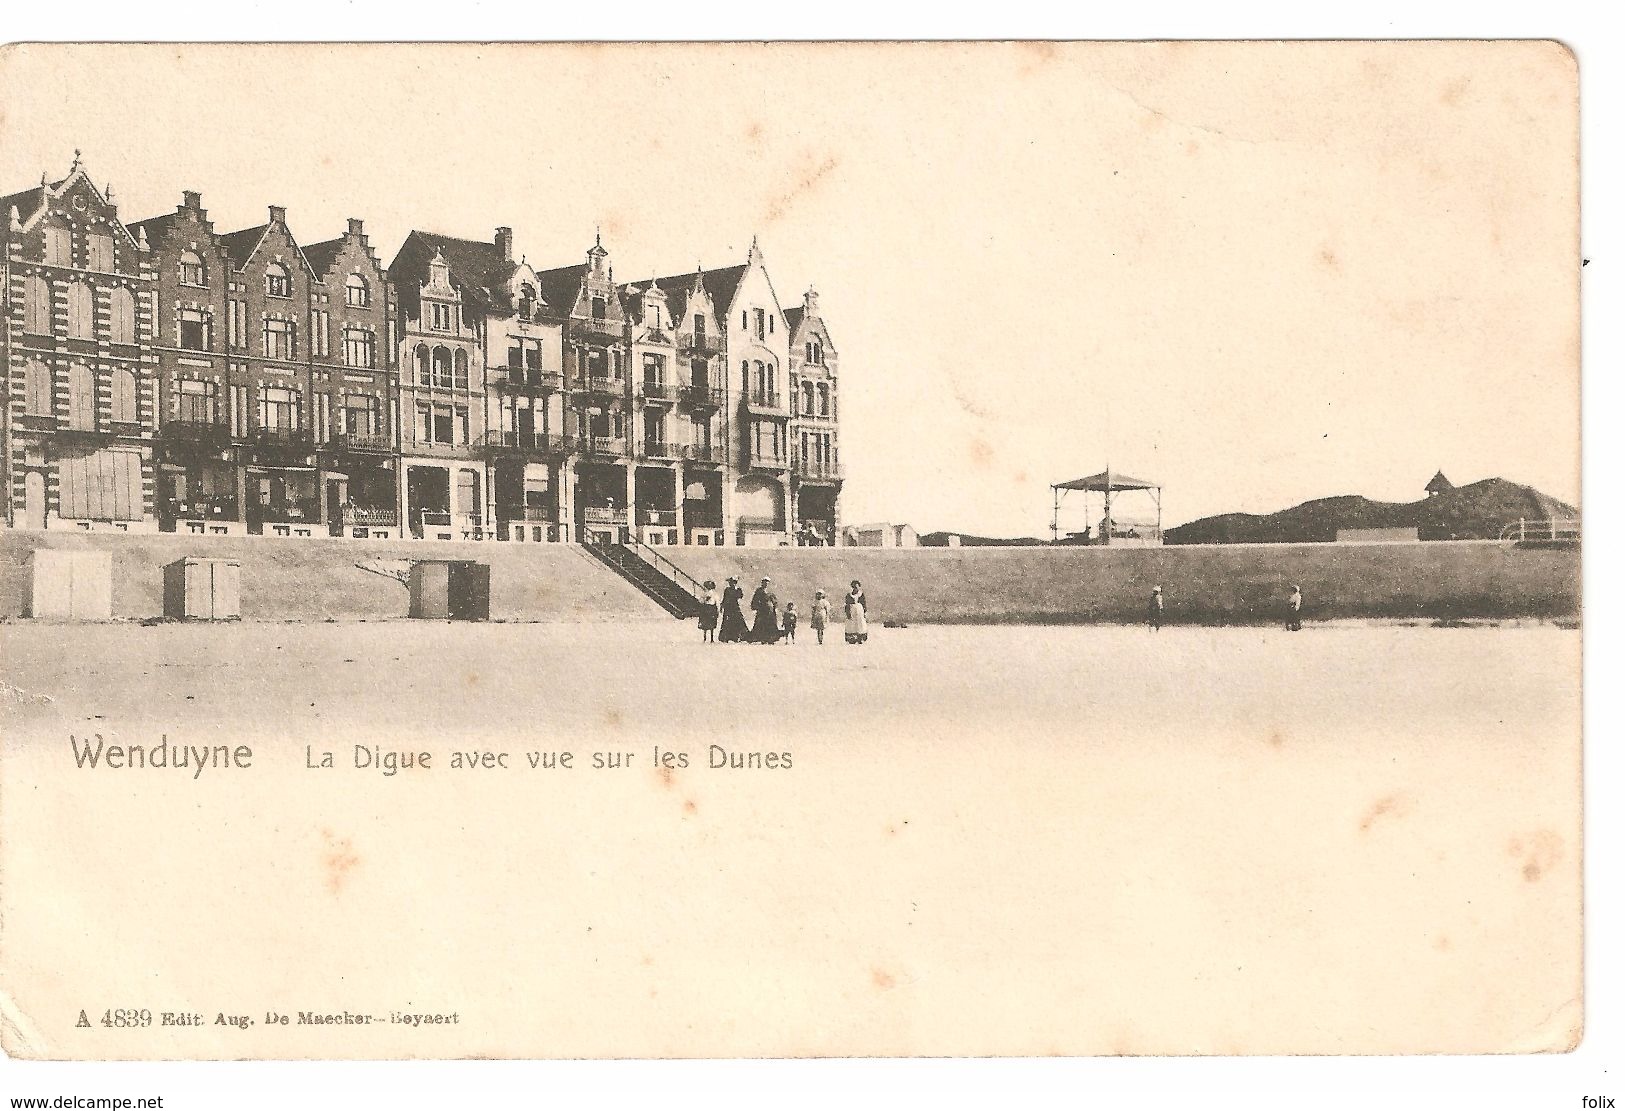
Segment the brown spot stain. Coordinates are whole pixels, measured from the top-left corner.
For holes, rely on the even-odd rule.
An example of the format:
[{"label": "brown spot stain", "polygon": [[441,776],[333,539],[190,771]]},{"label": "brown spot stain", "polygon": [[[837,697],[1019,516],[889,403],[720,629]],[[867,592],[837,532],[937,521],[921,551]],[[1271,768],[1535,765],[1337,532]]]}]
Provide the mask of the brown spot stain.
[{"label": "brown spot stain", "polygon": [[888,990],[896,986],[896,980],[894,976],[885,970],[877,967],[871,970],[871,981],[876,988],[882,990]]},{"label": "brown spot stain", "polygon": [[1360,822],[1358,827],[1361,832],[1368,832],[1379,819],[1385,817],[1402,818],[1410,812],[1411,802],[1408,797],[1398,794],[1391,794],[1375,800]]},{"label": "brown spot stain", "polygon": [[1019,484],[1025,484],[1031,479],[1027,471],[1021,470],[1014,475],[1014,481]]},{"label": "brown spot stain", "polygon": [[1188,157],[1192,157],[1200,153],[1200,144],[1193,138],[1187,140],[1184,146],[1184,152]]},{"label": "brown spot stain", "polygon": [[1329,246],[1320,249],[1317,255],[1318,261],[1327,268],[1335,271],[1341,269],[1341,260],[1335,251]]},{"label": "brown spot stain", "polygon": [[1441,952],[1445,952],[1450,951],[1453,947],[1453,941],[1447,936],[1441,935],[1435,939],[1434,948]]},{"label": "brown spot stain", "polygon": [[1440,103],[1450,107],[1458,107],[1471,84],[1471,77],[1463,76],[1445,85],[1440,96]]},{"label": "brown spot stain", "polygon": [[791,176],[796,180],[796,184],[768,205],[765,217],[766,222],[771,223],[783,217],[790,206],[802,196],[816,188],[818,184],[838,167],[839,159],[831,154],[815,164],[810,160],[800,169],[792,172]]},{"label": "brown spot stain", "polygon": [[619,710],[612,707],[605,710],[605,720],[607,725],[612,728],[620,728],[623,723],[623,716]]},{"label": "brown spot stain", "polygon": [[698,808],[696,803],[691,799],[687,799],[683,805],[684,814],[696,814]]},{"label": "brown spot stain", "polygon": [[471,688],[476,687],[480,684],[481,678],[478,672],[470,671],[465,675],[464,679],[465,685]]},{"label": "brown spot stain", "polygon": [[1508,855],[1521,859],[1520,873],[1526,882],[1537,882],[1562,858],[1564,845],[1562,838],[1550,829],[1542,829],[1523,837],[1512,837],[1508,844]]},{"label": "brown spot stain", "polygon": [[745,129],[745,136],[747,140],[753,143],[759,143],[763,136],[764,130],[760,122],[753,120]]},{"label": "brown spot stain", "polygon": [[674,774],[673,769],[666,767],[661,767],[658,772],[658,776],[663,787],[668,788],[672,787],[674,779]]},{"label": "brown spot stain", "polygon": [[337,895],[347,882],[350,872],[361,862],[361,858],[354,850],[350,839],[337,837],[329,828],[321,831],[325,846],[322,855],[322,863],[328,889],[332,894]]},{"label": "brown spot stain", "polygon": [[1051,41],[1038,41],[1030,40],[1016,43],[1021,52],[1021,61],[1017,72],[1022,78],[1031,77],[1050,65],[1059,58],[1060,52],[1056,43]]},{"label": "brown spot stain", "polygon": [[969,445],[969,451],[971,462],[978,466],[985,467],[991,464],[994,454],[993,447],[979,436],[972,436]]},{"label": "brown spot stain", "polygon": [[1284,746],[1286,738],[1279,728],[1272,728],[1266,738],[1266,743],[1273,748],[1279,749]]}]

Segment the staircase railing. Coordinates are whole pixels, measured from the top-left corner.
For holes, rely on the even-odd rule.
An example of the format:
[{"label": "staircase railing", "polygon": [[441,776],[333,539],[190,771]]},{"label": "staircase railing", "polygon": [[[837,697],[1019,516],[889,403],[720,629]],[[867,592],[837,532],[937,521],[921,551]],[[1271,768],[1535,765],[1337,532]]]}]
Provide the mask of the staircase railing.
[{"label": "staircase railing", "polygon": [[630,553],[640,558],[691,595],[697,603],[705,596],[705,588],[702,583],[663,555],[656,548],[634,538],[621,545]]},{"label": "staircase railing", "polygon": [[[629,544],[590,542],[584,545],[593,556],[619,574],[673,616],[683,620],[697,615],[703,588],[692,577],[639,542]],[[648,558],[641,552],[646,552],[655,558]]]}]

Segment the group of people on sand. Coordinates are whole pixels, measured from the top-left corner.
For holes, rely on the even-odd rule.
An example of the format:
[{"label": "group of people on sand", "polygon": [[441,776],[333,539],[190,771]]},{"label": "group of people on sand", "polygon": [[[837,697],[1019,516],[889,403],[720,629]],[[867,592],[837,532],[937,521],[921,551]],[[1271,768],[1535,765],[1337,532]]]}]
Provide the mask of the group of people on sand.
[{"label": "group of people on sand", "polygon": [[[1302,631],[1302,621],[1303,597],[1299,584],[1290,585],[1285,608],[1285,627],[1287,631]],[[1160,631],[1164,609],[1163,591],[1161,585],[1155,585],[1152,589],[1148,605],[1147,624],[1152,631]]]},{"label": "group of people on sand", "polygon": [[[747,621],[742,587],[737,576],[729,576],[719,596],[714,580],[705,580],[698,625],[704,642],[776,644],[782,642],[795,643],[800,617],[794,601],[786,602],[781,613],[779,599],[770,578],[762,578],[750,601],[751,620]],[[864,644],[868,637],[868,603],[860,581],[853,580],[843,602],[840,615],[847,644]],[[809,622],[819,644],[823,644],[826,630],[832,623],[832,607],[824,590],[817,590],[812,603]]]}]

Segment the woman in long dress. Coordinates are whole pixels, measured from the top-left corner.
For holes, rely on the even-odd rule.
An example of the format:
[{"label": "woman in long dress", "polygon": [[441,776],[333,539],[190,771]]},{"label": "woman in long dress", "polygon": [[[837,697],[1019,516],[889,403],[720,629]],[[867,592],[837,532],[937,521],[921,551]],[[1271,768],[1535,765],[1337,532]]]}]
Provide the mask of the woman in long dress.
[{"label": "woman in long dress", "polygon": [[721,606],[721,623],[717,638],[719,642],[729,643],[743,641],[748,634],[748,627],[744,617],[742,606],[744,595],[736,577],[729,577],[722,595]]},{"label": "woman in long dress", "polygon": [[845,628],[845,639],[848,644],[861,644],[867,641],[867,601],[859,581],[853,581],[844,602]]},{"label": "woman in long dress", "polygon": [[755,622],[751,634],[751,639],[757,643],[774,644],[780,639],[781,632],[778,622],[778,602],[776,594],[771,590],[771,579],[763,578],[752,599]]},{"label": "woman in long dress", "polygon": [[719,608],[715,581],[707,579],[704,584],[704,595],[700,605],[698,624],[704,642],[714,642],[719,616]]}]

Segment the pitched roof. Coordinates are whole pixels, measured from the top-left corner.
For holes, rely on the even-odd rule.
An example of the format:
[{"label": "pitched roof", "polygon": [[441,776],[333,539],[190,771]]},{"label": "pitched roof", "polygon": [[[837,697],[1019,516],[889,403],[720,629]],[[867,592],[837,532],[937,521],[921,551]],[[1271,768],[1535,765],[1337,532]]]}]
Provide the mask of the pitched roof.
[{"label": "pitched roof", "polygon": [[[704,287],[711,298],[716,314],[727,313],[748,264],[739,264],[721,269],[703,271]],[[666,293],[669,307],[674,318],[680,319],[687,314],[687,298],[698,272],[692,271],[682,274],[643,280],[631,284],[642,287],[653,281]]]},{"label": "pitched roof", "polygon": [[[518,264],[505,258],[497,244],[418,230],[409,233],[408,240],[390,270],[400,269],[402,276],[423,280],[427,275],[427,263],[437,251],[443,256],[454,278],[465,292],[500,310],[510,308],[511,300],[507,286]],[[414,240],[423,250],[413,249]]]},{"label": "pitched roof", "polygon": [[553,314],[561,317],[570,315],[580,290],[587,266],[583,263],[536,272],[541,297]]},{"label": "pitched roof", "polygon": [[132,237],[137,237],[144,229],[149,245],[156,246],[176,221],[177,213],[171,212],[125,225]]},{"label": "pitched roof", "polygon": [[269,223],[221,235],[220,241],[238,268],[242,268],[248,261],[269,227]]},{"label": "pitched roof", "polygon": [[36,185],[30,188],[0,198],[0,215],[9,220],[10,209],[15,206],[18,210],[20,220],[27,221],[41,205],[45,186]]},{"label": "pitched roof", "polygon": [[784,310],[784,315],[787,331],[793,335],[795,331],[800,324],[805,314],[804,305]]},{"label": "pitched roof", "polygon": [[1425,487],[1426,492],[1442,491],[1446,491],[1454,489],[1453,485],[1443,473],[1442,470],[1437,472],[1429,481]]},{"label": "pitched roof", "polygon": [[344,237],[303,247],[306,258],[318,277],[324,277],[331,269],[335,259],[343,248],[345,242]]}]

